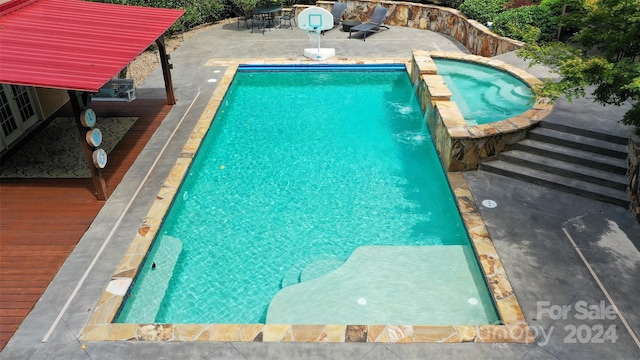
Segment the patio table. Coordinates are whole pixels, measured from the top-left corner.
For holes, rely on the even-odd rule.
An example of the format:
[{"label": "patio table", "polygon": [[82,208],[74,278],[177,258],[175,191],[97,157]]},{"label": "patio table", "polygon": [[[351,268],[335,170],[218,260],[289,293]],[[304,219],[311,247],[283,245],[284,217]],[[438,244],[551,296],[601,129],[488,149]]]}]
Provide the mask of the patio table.
[{"label": "patio table", "polygon": [[267,27],[274,27],[274,25],[273,21],[275,16],[273,15],[276,13],[282,11],[282,6],[278,5],[272,5],[270,6],[262,6],[254,8],[253,13],[256,14],[264,15],[268,21]]}]

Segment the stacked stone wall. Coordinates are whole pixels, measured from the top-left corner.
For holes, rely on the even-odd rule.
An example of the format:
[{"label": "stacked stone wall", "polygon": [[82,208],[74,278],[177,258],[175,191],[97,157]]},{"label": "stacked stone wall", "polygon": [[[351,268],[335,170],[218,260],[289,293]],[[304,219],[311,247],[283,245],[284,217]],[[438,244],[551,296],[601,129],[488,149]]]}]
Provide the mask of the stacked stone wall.
[{"label": "stacked stone wall", "polygon": [[[472,19],[467,18],[455,9],[429,4],[405,2],[363,0],[348,0],[344,19],[366,21],[370,19],[375,7],[382,6],[389,9],[385,23],[394,26],[401,26],[437,32],[452,37],[466,47],[472,54],[487,57],[491,57],[519,49],[523,44],[522,42],[500,36],[492,32],[485,26]],[[333,1],[317,1],[317,6],[330,10],[333,5]],[[416,48],[421,48],[420,44],[416,44]]]}]

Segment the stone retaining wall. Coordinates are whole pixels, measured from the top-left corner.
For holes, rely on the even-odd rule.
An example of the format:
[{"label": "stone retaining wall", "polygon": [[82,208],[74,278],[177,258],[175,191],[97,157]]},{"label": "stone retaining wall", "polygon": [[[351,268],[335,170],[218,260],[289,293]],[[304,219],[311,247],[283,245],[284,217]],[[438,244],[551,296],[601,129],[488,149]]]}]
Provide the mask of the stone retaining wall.
[{"label": "stone retaining wall", "polygon": [[[389,8],[385,23],[394,26],[402,26],[425,30],[429,30],[450,36],[462,44],[473,54],[487,57],[491,57],[519,49],[524,43],[497,35],[478,22],[467,18],[455,9],[429,4],[405,2],[362,0],[349,0],[343,19],[366,21],[370,19],[375,7],[380,6]],[[330,1],[317,1],[317,6],[322,7],[330,11],[334,2]],[[417,43],[415,48],[421,48],[421,44]]]},{"label": "stone retaining wall", "polygon": [[627,177],[629,184],[627,190],[631,201],[630,208],[637,221],[640,222],[640,135],[634,133],[632,128],[630,131],[630,137],[628,147],[628,164]]}]

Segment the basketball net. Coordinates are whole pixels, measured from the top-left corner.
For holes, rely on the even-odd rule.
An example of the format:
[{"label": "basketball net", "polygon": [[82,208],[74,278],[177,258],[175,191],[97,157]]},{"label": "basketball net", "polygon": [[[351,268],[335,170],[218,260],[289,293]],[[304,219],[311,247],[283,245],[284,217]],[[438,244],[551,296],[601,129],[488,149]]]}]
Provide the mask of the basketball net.
[{"label": "basketball net", "polygon": [[310,44],[316,46],[319,52],[320,46],[320,36],[322,31],[317,26],[313,28],[306,29],[310,40]]}]

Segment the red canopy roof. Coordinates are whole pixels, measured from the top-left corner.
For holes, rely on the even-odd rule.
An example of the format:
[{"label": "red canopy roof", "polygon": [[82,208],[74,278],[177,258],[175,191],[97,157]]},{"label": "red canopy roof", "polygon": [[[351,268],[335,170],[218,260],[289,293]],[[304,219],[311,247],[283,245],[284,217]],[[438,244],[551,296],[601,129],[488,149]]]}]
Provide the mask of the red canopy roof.
[{"label": "red canopy roof", "polygon": [[129,6],[74,0],[14,0],[0,5],[0,83],[95,92],[147,48],[171,26],[185,11],[179,10]]}]

